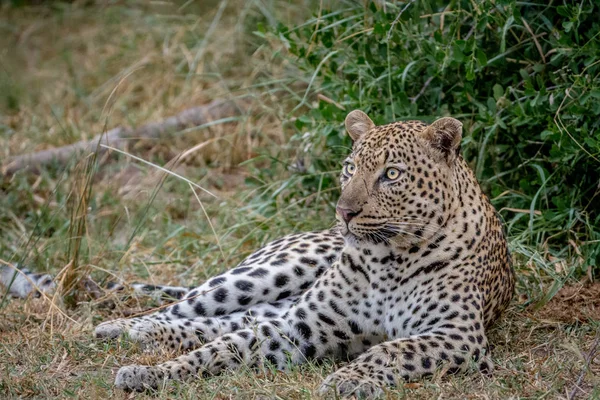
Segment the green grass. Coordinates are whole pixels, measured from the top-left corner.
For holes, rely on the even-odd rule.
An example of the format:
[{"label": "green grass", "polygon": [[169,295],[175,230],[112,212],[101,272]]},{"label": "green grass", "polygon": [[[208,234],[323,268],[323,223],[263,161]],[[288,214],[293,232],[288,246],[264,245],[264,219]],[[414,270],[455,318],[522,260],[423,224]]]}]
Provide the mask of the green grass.
[{"label": "green grass", "polygon": [[[147,299],[113,299],[115,308],[86,295],[79,280],[87,274],[101,282],[113,279],[169,284],[192,284],[233,266],[259,246],[286,233],[331,227],[337,188],[337,162],[349,149],[342,137],[340,119],[346,112],[316,98],[318,92],[347,107],[360,105],[338,93],[330,75],[317,73],[287,51],[286,36],[275,34],[301,24],[311,33],[317,24],[337,40],[345,35],[317,2],[233,1],[226,2],[121,2],[109,5],[53,2],[31,6],[0,6],[0,163],[11,156],[72,143],[117,126],[137,126],[219,98],[250,98],[251,107],[234,121],[172,134],[168,139],[132,143],[126,152],[160,167],[197,144],[218,138],[181,163],[174,171],[217,195],[217,199],[191,187],[187,183],[126,155],[111,153],[88,163],[76,158],[67,166],[51,165],[38,175],[19,173],[0,182],[0,259],[28,264],[34,269],[64,275],[66,284],[51,299],[8,300],[0,310],[0,397],[67,398],[128,398],[111,387],[117,367],[132,363],[157,363],[168,355],[148,355],[126,342],[107,344],[92,340],[93,326],[103,321],[157,306]],[[409,384],[389,393],[389,398],[568,398],[573,391],[579,398],[600,398],[598,359],[586,362],[586,355],[594,348],[599,321],[555,322],[529,307],[559,289],[566,280],[580,274],[590,252],[578,257],[573,246],[543,248],[551,229],[535,220],[535,236],[522,229],[522,220],[529,214],[504,210],[512,250],[518,257],[519,291],[509,312],[490,334],[496,370],[494,376],[440,376]],[[187,383],[173,383],[159,392],[157,398],[316,398],[315,389],[334,366],[308,364],[286,373],[245,371]],[[312,67],[336,59],[320,47],[324,37],[315,34],[311,52],[323,55]],[[500,207],[510,207],[509,199],[524,194],[493,195]],[[377,116],[383,122],[402,115],[384,112]],[[467,142],[467,155],[475,156],[473,149]],[[573,239],[581,239],[580,224]],[[307,38],[295,43],[309,46]],[[519,201],[511,208],[525,208]],[[356,3],[339,3],[346,8]]]}]

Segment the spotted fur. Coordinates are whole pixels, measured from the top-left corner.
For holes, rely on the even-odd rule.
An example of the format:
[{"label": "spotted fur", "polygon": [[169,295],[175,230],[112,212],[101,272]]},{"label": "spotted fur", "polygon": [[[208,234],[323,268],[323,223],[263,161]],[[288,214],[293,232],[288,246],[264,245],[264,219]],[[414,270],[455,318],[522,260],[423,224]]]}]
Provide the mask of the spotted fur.
[{"label": "spotted fur", "polygon": [[347,118],[346,127],[355,144],[341,176],[342,193],[337,206],[338,226],[332,230],[288,236],[271,243],[228,272],[214,278],[187,294],[185,299],[164,312],[140,318],[113,321],[97,326],[97,337],[116,337],[124,332],[150,349],[165,345],[175,349],[194,350],[157,366],[123,366],[116,375],[116,387],[131,390],[155,389],[163,380],[188,378],[246,366],[258,367],[268,363],[281,370],[308,360],[329,357],[351,361],[325,379],[320,392],[336,391],[342,395],[381,396],[385,387],[429,375],[440,369],[452,372],[466,371],[472,364],[487,372],[491,370],[485,329],[498,318],[512,297],[514,282],[509,253],[499,219],[458,150],[463,126],[455,119],[445,117],[429,126],[419,121],[399,122],[376,127],[364,113],[355,110]]}]

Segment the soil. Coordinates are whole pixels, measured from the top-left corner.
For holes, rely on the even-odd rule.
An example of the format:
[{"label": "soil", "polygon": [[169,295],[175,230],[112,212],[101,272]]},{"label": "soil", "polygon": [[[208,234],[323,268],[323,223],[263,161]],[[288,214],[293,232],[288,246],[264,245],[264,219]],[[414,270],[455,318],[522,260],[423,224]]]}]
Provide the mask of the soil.
[{"label": "soil", "polygon": [[593,320],[600,321],[600,282],[590,284],[569,286],[563,287],[549,302],[538,311],[534,313],[536,318],[561,322],[566,323],[589,322]]}]

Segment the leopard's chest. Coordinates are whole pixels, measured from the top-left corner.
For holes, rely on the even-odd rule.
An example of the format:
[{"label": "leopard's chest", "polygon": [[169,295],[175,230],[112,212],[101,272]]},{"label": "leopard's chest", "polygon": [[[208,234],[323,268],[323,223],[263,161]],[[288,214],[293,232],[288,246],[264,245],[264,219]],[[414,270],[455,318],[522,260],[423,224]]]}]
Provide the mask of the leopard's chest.
[{"label": "leopard's chest", "polygon": [[374,273],[368,288],[369,303],[372,307],[373,321],[390,338],[410,336],[427,330],[430,323],[438,321],[437,314],[441,312],[447,312],[447,307],[440,304],[450,300],[447,293],[446,275],[455,268],[452,262],[441,260],[432,255],[420,258],[415,258],[410,256],[398,256],[394,261],[383,265],[370,265],[371,269]]},{"label": "leopard's chest", "polygon": [[[362,249],[346,249],[341,258],[341,268],[338,286],[340,298],[346,298],[352,315],[357,315],[364,319],[369,320],[374,332],[380,332],[390,337],[405,337],[425,330],[430,322],[436,322],[436,315],[441,294],[446,288],[447,275],[455,268],[457,261],[449,260],[444,252],[434,248],[426,255],[422,250],[395,252],[385,248],[371,248],[366,251]],[[342,289],[348,289],[348,293],[343,292]],[[354,291],[349,289],[349,282]]]}]

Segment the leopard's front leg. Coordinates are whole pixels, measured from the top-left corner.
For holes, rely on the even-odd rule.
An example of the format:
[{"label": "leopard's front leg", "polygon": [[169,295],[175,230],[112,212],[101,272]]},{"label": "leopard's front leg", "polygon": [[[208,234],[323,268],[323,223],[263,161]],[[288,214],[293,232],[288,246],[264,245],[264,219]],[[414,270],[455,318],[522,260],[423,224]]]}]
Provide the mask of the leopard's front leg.
[{"label": "leopard's front leg", "polygon": [[408,381],[430,375],[437,371],[452,373],[463,371],[474,365],[484,372],[491,372],[492,364],[485,352],[487,341],[482,327],[477,331],[467,326],[454,326],[450,328],[443,328],[437,329],[430,333],[392,340],[372,347],[349,364],[337,370],[326,378],[319,390],[322,395],[332,392],[336,392],[342,396],[356,396],[360,398],[376,398],[382,395],[385,388],[397,386],[401,382]]}]

